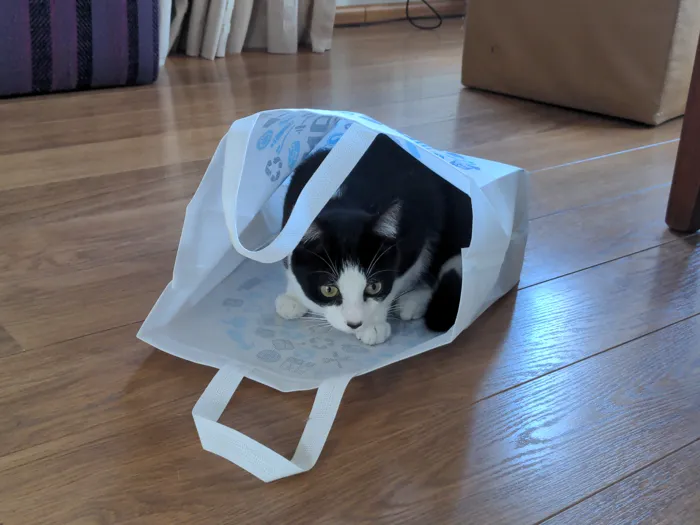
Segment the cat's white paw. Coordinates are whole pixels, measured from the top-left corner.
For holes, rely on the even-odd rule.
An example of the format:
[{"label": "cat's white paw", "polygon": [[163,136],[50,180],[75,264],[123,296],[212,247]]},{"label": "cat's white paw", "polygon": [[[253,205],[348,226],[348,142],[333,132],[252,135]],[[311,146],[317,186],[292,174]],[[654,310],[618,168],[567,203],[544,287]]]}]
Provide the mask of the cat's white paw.
[{"label": "cat's white paw", "polygon": [[386,321],[373,324],[369,324],[360,328],[356,332],[357,337],[363,344],[372,345],[381,344],[387,340],[391,334],[391,325]]},{"label": "cat's white paw", "polygon": [[279,295],[275,302],[276,310],[277,314],[281,317],[289,320],[301,318],[307,313],[307,310],[297,299],[290,295],[286,294]]},{"label": "cat's white paw", "polygon": [[400,318],[405,321],[409,321],[421,318],[425,315],[428,305],[432,296],[432,290],[429,288],[418,288],[418,289],[408,292],[398,299],[399,311]]}]

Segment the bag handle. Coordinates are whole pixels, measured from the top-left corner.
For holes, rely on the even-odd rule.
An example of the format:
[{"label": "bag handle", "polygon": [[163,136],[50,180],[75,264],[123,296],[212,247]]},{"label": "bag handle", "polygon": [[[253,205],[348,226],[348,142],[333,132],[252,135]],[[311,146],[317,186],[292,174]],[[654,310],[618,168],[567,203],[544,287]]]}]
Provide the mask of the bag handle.
[{"label": "bag handle", "polygon": [[195,405],[192,412],[195,423],[203,448],[232,462],[265,482],[269,482],[308,471],[314,466],[320,455],[334,421],[344,391],[352,376],[341,376],[323,381],[319,388],[308,420],[295,453],[291,461],[269,448],[241,433],[218,422],[220,417],[246,373],[251,369],[245,369],[229,364],[219,370]]},{"label": "bag handle", "polygon": [[[378,133],[361,125],[352,124],[334,146],[301,192],[286,224],[279,234],[270,244],[258,250],[250,250],[241,244],[237,213],[226,213],[226,220],[233,245],[241,255],[262,263],[272,263],[283,259],[296,247],[311,224],[347,177],[375,139]],[[242,174],[237,177],[224,178],[224,194],[235,195],[237,202]],[[241,173],[245,165],[244,161],[240,169]],[[229,182],[234,185],[226,187]]]}]

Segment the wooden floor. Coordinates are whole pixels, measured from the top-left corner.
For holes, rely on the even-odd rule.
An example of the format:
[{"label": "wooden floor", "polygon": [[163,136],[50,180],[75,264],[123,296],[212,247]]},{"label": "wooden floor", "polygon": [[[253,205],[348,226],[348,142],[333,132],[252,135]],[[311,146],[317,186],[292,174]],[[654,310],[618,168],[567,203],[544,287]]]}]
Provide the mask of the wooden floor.
[{"label": "wooden floor", "polygon": [[[664,214],[681,122],[650,128],[462,89],[459,80],[461,45],[460,21],[448,21],[440,31],[420,32],[405,24],[338,30],[331,54],[277,56],[254,53],[215,62],[173,58],[156,86],[0,101],[0,522],[4,525],[87,524],[475,524],[700,524],[700,236],[677,237],[664,227]],[[321,460],[310,473],[265,486],[240,469],[202,450],[189,412],[215,372],[154,350],[134,338],[140,324],[169,280],[185,208],[220,138],[234,119],[258,110],[282,106],[350,109],[364,112],[436,147],[512,163],[532,171],[531,235],[520,289],[486,312],[455,344],[352,380]],[[223,420],[287,455],[292,452],[312,403],[311,393],[283,394],[245,380]]]}]

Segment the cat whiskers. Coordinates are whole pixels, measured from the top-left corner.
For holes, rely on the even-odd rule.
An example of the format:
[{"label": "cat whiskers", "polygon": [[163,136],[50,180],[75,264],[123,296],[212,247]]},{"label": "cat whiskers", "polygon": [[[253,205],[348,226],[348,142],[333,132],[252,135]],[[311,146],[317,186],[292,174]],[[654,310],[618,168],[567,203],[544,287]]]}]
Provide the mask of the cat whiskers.
[{"label": "cat whiskers", "polygon": [[390,250],[396,246],[396,242],[387,248],[379,254],[379,250],[383,247],[383,243],[380,247],[370,263],[369,268],[368,266],[367,274],[371,274],[374,267],[385,254]]},{"label": "cat whiskers", "polygon": [[401,320],[400,317],[399,313],[400,309],[398,304],[393,304],[387,311],[387,317],[390,318],[397,320]]},{"label": "cat whiskers", "polygon": [[392,307],[394,306],[398,306],[398,305],[397,301],[402,297],[407,294],[414,291],[417,288],[413,287],[415,288],[410,288],[405,290],[399,294],[393,299],[392,303],[393,303]]},{"label": "cat whiskers", "polygon": [[402,320],[398,314],[397,312],[388,312],[387,315],[387,319],[396,320],[396,321],[400,321]]},{"label": "cat whiskers", "polygon": [[372,273],[368,275],[367,280],[369,282],[371,282],[374,278],[376,276],[382,273],[391,272],[395,272],[395,270],[393,269],[387,269],[383,270],[380,270]]},{"label": "cat whiskers", "polygon": [[410,288],[405,290],[399,294],[393,299],[391,304],[387,311],[387,316],[393,316],[394,319],[400,320],[400,305],[398,300],[405,295],[415,290],[415,288]]},{"label": "cat whiskers", "polygon": [[312,274],[325,274],[333,278],[334,281],[337,280],[337,276],[334,274],[330,272],[323,270],[319,270],[310,272],[308,273]]},{"label": "cat whiskers", "polygon": [[306,325],[308,326],[307,327],[315,332],[320,329],[327,328],[323,333],[329,332],[332,327],[333,326],[329,323],[320,323],[316,324],[310,323]]},{"label": "cat whiskers", "polygon": [[319,254],[307,248],[303,247],[304,250],[312,254],[318,258],[328,266],[332,273],[330,273],[336,281],[338,279],[339,275],[335,266],[330,259],[324,247],[324,251],[326,254],[327,258],[325,258]]},{"label": "cat whiskers", "polygon": [[317,314],[308,314],[308,313],[303,317],[301,317],[302,320],[307,321],[323,321],[327,322],[327,320],[324,316]]},{"label": "cat whiskers", "polygon": [[301,317],[301,321],[302,320],[309,324],[314,325],[318,324],[319,325],[330,325],[330,324],[324,315],[307,313],[304,317]]},{"label": "cat whiskers", "polygon": [[316,331],[321,329],[326,328],[326,330],[320,333],[326,334],[334,327],[330,324],[325,317],[318,317],[310,316],[308,317],[302,317],[301,320],[305,321],[308,327],[316,333],[319,333]]},{"label": "cat whiskers", "polygon": [[340,274],[337,267],[336,267],[326,249],[324,245],[323,249],[326,256],[327,260],[328,263],[335,275],[336,279],[338,278]]}]

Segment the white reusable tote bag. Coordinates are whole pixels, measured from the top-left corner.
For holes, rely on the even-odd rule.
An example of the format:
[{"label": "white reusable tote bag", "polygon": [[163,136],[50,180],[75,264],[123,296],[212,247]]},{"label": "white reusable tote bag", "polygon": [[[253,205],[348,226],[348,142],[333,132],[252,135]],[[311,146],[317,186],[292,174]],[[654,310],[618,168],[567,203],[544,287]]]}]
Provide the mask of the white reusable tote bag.
[{"label": "white reusable tote bag", "polygon": [[[315,466],[333,422],[344,390],[351,378],[451,342],[485,310],[519,282],[527,234],[527,174],[518,168],[432,149],[365,116],[354,113],[313,110],[276,110],[262,112],[235,122],[220,143],[194,197],[188,206],[172,279],[139,331],[140,339],[170,354],[220,369],[192,410],[202,447],[233,462],[266,482],[304,472]],[[379,133],[385,133],[426,166],[471,197],[474,220],[471,246],[462,251],[463,279],[460,308],[455,326],[443,335],[427,331],[421,321],[393,322],[391,339],[377,346],[365,346],[352,335],[325,328],[318,330],[303,320],[284,321],[275,314],[275,297],[285,291],[285,276],[281,260],[293,250],[311,223]],[[318,389],[313,407],[294,457],[290,460],[217,421],[244,376],[283,392]],[[285,227],[280,231],[285,180],[302,159],[317,148],[333,148],[300,195]]]}]

